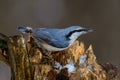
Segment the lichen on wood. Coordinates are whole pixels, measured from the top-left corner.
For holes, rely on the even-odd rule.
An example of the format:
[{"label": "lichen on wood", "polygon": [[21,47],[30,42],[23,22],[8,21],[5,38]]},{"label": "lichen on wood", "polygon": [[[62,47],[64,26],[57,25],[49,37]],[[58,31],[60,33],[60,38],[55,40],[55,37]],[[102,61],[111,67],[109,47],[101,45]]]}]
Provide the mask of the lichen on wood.
[{"label": "lichen on wood", "polygon": [[[43,50],[37,46],[33,39],[30,36],[27,40],[21,35],[15,35],[17,36],[8,37],[7,43],[8,49],[5,49],[8,51],[0,51],[0,60],[4,62],[10,66],[12,71],[12,76],[11,80],[118,80],[118,68],[115,66],[111,64],[102,64],[102,65],[97,63],[96,57],[93,51],[92,46],[91,44],[88,49],[86,49],[84,43],[77,41],[69,48],[63,51],[55,52],[46,52],[49,54],[46,56]],[[1,39],[0,37],[0,40],[3,40],[3,38]]]}]

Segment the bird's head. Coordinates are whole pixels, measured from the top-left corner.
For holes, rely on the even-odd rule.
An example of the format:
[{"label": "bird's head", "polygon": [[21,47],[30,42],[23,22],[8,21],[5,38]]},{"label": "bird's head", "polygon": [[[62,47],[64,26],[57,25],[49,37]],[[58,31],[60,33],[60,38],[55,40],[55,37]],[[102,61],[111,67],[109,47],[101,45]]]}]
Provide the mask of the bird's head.
[{"label": "bird's head", "polygon": [[73,43],[77,38],[83,34],[85,34],[93,31],[93,29],[88,28],[84,28],[80,26],[72,26],[68,28],[69,32],[66,36],[69,40],[70,38],[70,43]]}]

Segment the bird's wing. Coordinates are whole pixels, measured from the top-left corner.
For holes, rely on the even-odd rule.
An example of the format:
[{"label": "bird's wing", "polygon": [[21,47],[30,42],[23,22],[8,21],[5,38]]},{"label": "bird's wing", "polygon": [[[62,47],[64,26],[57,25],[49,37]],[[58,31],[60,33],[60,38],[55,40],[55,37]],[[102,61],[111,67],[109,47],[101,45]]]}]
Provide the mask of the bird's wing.
[{"label": "bird's wing", "polygon": [[61,39],[59,38],[59,39],[55,37],[57,36],[54,35],[57,35],[59,37],[59,35],[56,34],[53,35],[54,34],[52,34],[48,31],[46,30],[48,29],[44,29],[42,30],[34,30],[36,31],[32,33],[36,36],[36,37],[38,40],[42,40],[46,42],[48,44],[55,47],[60,48],[64,48],[68,47],[69,44],[65,41],[58,40]]}]

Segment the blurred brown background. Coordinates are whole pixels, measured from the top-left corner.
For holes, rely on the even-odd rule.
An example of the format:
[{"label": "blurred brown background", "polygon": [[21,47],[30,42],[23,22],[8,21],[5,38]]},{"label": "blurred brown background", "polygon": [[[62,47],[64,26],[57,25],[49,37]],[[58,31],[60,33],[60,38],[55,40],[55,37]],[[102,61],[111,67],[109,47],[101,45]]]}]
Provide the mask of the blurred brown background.
[{"label": "blurred brown background", "polygon": [[[1,0],[0,3],[0,32],[5,34],[8,35],[12,35],[19,34],[17,30],[17,27],[20,26],[31,26],[35,28],[36,27],[56,27],[54,28],[63,27],[67,27],[73,25],[78,25],[94,29],[94,32],[83,36],[82,35],[80,40],[85,42],[87,46],[87,48],[89,44],[93,44],[95,54],[97,57],[98,62],[103,62],[101,63],[109,62],[114,63],[112,64],[119,65],[120,63],[120,0]],[[9,68],[2,63],[0,63],[0,80],[9,80],[9,77],[8,72],[10,72]]]}]

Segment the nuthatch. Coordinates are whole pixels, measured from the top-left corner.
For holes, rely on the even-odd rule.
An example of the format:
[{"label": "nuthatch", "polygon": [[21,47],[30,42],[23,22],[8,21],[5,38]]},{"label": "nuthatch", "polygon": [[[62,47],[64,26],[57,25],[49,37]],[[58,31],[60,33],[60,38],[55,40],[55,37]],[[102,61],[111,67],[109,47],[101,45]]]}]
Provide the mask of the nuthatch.
[{"label": "nuthatch", "polygon": [[38,46],[45,49],[49,51],[59,51],[64,50],[70,47],[74,42],[77,38],[83,34],[85,34],[89,32],[91,32],[94,30],[90,29],[83,28],[80,26],[70,26],[70,27],[62,29],[54,28],[53,29],[47,28],[37,28],[33,29],[29,27],[18,27],[18,31],[22,32],[23,33],[30,33],[31,37],[34,39]]}]

